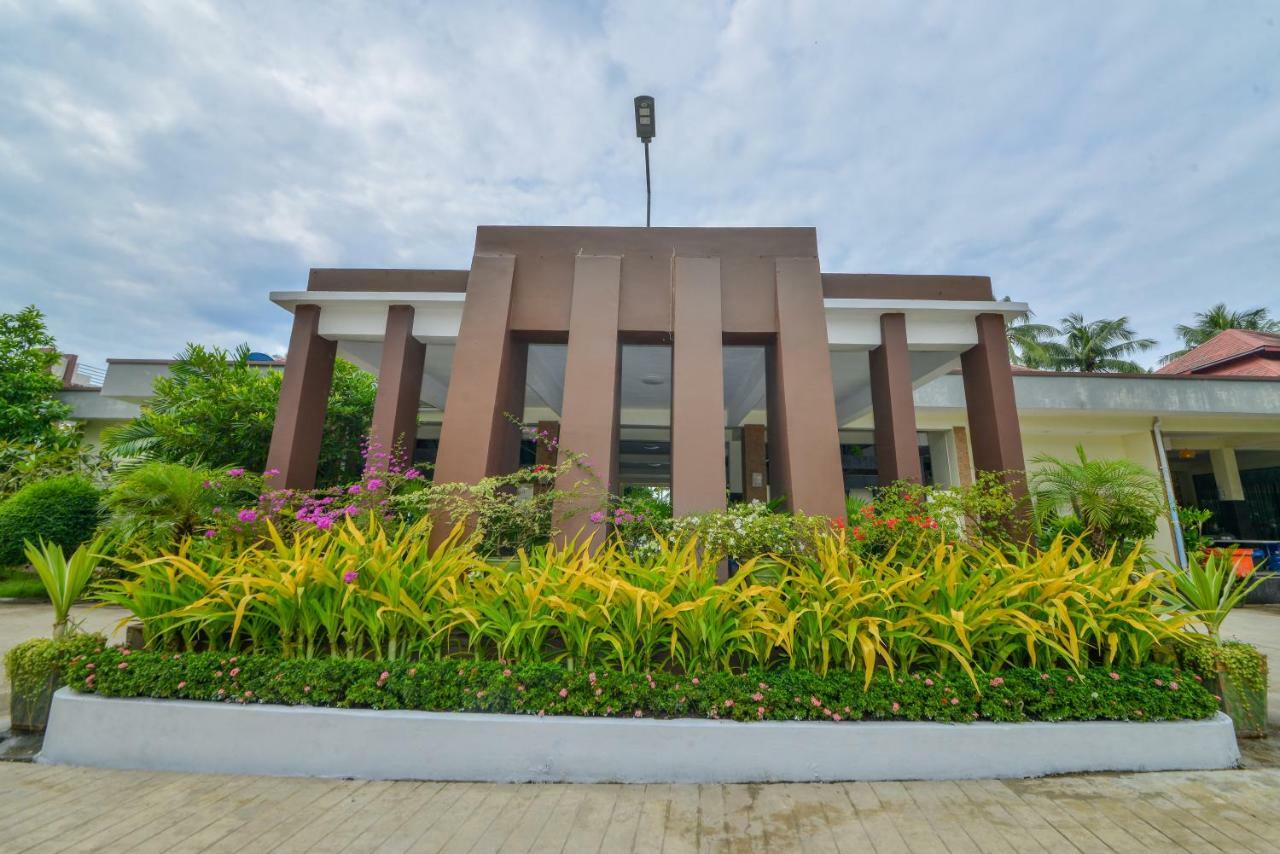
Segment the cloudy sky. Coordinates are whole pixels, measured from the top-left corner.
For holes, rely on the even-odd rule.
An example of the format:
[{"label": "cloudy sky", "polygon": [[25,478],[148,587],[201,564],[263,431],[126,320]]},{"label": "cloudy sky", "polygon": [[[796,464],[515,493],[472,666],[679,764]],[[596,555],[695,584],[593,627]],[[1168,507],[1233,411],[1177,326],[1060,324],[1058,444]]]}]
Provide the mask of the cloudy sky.
[{"label": "cloudy sky", "polygon": [[1173,348],[1172,325],[1217,301],[1280,311],[1280,4],[1273,2],[847,2],[645,0],[633,3],[236,2],[0,0],[0,311],[34,302],[46,311],[61,347],[101,366],[107,357],[172,356],[187,340],[283,352],[289,315],[267,302],[269,290],[303,288],[309,266],[467,267],[476,224],[643,224],[643,160],[631,126],[631,96],[644,92],[658,98],[654,216],[657,225],[812,225],[818,228],[823,266],[830,271],[986,274],[1000,293],[1030,302],[1042,321],[1076,310],[1090,317],[1128,314],[1140,331]]}]

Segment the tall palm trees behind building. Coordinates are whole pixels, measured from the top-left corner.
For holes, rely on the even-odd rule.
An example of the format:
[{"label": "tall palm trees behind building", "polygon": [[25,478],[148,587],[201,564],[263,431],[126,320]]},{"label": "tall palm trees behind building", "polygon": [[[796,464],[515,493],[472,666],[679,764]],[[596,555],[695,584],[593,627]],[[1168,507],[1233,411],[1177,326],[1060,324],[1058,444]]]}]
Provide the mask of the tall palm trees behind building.
[{"label": "tall palm trees behind building", "polygon": [[[1145,372],[1149,369],[1135,361],[1135,357],[1156,347],[1155,339],[1138,337],[1127,316],[1087,320],[1079,312],[1062,317],[1057,326],[1033,322],[1028,316],[1008,324],[1010,357],[1014,364],[1036,369],[1089,372]],[[1162,364],[1173,360],[1225,330],[1238,329],[1280,334],[1280,322],[1272,318],[1267,308],[1254,308],[1238,311],[1230,310],[1225,303],[1219,303],[1204,311],[1195,313],[1193,323],[1176,325],[1175,332],[1185,346],[1160,358]]]}]

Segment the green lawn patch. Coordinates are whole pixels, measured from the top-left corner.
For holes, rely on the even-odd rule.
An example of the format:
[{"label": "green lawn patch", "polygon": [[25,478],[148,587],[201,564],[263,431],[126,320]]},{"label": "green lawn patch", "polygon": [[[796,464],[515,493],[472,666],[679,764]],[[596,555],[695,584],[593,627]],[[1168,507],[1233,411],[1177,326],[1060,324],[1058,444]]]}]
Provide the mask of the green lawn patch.
[{"label": "green lawn patch", "polygon": [[10,568],[0,568],[0,598],[27,598],[47,600],[47,595],[42,583],[35,573],[25,568],[12,567]]}]

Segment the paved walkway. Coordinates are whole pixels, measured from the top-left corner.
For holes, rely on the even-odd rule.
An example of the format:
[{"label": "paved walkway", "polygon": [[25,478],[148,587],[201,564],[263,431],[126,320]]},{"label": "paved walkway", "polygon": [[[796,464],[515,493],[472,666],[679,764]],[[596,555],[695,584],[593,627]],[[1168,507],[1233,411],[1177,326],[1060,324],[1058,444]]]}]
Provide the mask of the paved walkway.
[{"label": "paved walkway", "polygon": [[195,851],[564,852],[961,852],[1274,852],[1280,849],[1280,769],[1065,777],[1040,780],[723,786],[515,785],[337,781],[119,772],[0,763],[0,850],[171,852]]},{"label": "paved walkway", "polygon": [[[1280,852],[1280,739],[1246,743],[1245,768],[1234,771],[1072,776],[1037,780],[720,786],[508,785],[287,779],[137,772],[0,763],[0,852],[35,851],[543,851],[980,852],[1142,852],[1185,851]],[[1252,608],[1232,614],[1227,631],[1259,645],[1280,661],[1280,608]],[[0,650],[29,635],[41,633],[41,616],[33,606],[0,606]],[[1273,686],[1270,720],[1276,725],[1280,706]],[[91,618],[113,623],[112,615],[100,611]]]}]

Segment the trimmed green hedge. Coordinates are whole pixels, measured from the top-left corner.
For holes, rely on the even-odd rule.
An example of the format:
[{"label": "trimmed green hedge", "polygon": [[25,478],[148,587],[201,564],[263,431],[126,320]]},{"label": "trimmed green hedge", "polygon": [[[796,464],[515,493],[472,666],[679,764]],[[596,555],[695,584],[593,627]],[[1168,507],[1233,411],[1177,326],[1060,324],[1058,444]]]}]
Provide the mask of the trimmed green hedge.
[{"label": "trimmed green hedge", "polygon": [[75,476],[61,476],[29,484],[0,504],[0,567],[25,563],[24,539],[36,544],[41,539],[58,544],[68,551],[91,539],[100,521],[99,491],[85,479]]},{"label": "trimmed green hedge", "polygon": [[286,659],[264,655],[233,656],[226,653],[162,653],[106,648],[70,663],[66,681],[76,689],[116,697],[145,697],[383,709],[530,714],[752,720],[834,720],[887,719],[946,721],[1170,720],[1207,718],[1218,710],[1214,699],[1192,674],[1158,665],[1115,671],[1093,669],[1084,671],[1013,669],[979,677],[980,692],[964,674],[917,674],[893,677],[878,671],[865,691],[861,676],[839,671],[822,676],[810,672],[786,670],[710,674],[694,677],[665,673],[641,674],[571,671],[554,664],[506,665],[494,661],[379,662],[341,659]]}]

